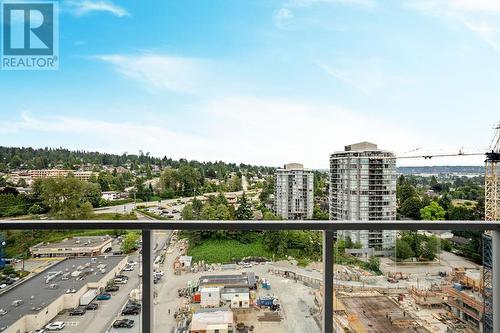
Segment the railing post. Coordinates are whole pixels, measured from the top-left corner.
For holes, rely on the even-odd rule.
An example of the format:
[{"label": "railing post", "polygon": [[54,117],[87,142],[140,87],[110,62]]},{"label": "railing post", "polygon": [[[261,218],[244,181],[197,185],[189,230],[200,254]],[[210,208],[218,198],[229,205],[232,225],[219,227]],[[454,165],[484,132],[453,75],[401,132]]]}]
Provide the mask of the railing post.
[{"label": "railing post", "polygon": [[334,232],[330,230],[323,230],[323,284],[324,288],[323,299],[323,333],[333,333],[333,316],[334,278],[334,260],[333,256],[334,236]]},{"label": "railing post", "polygon": [[492,275],[493,315],[493,332],[500,332],[500,230],[495,229],[491,231],[492,241]]},{"label": "railing post", "polygon": [[142,322],[141,333],[153,333],[154,322],[153,299],[153,261],[152,254],[153,234],[152,230],[142,230]]}]

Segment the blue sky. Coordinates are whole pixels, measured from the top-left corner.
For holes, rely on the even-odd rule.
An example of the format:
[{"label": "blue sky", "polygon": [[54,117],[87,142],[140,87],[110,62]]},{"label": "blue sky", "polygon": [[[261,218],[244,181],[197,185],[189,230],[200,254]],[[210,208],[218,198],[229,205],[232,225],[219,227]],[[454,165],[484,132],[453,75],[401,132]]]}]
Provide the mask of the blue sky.
[{"label": "blue sky", "polygon": [[[220,160],[277,166],[292,161],[302,162],[308,167],[327,168],[329,154],[350,143],[368,140],[399,154],[418,148],[428,152],[454,152],[463,147],[469,150],[485,150],[493,133],[492,128],[500,119],[500,0],[297,0],[207,1],[95,0],[67,1],[60,2],[60,63],[58,71],[0,71],[0,143],[7,146],[62,147],[119,153],[147,151],[154,155],[203,160]],[[483,157],[433,160],[430,164],[482,164]],[[415,160],[405,164],[429,164]]]}]

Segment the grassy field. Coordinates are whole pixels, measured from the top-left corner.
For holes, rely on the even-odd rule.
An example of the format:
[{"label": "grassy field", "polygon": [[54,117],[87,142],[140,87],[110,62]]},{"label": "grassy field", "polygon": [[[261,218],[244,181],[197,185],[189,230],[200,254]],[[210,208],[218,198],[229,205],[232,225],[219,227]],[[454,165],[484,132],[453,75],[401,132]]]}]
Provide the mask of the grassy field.
[{"label": "grassy field", "polygon": [[254,256],[272,258],[272,253],[266,250],[261,240],[248,244],[244,244],[235,240],[204,240],[202,244],[189,248],[188,255],[192,256],[194,263],[203,260],[207,263],[228,263],[236,260],[240,260],[245,257]]},{"label": "grassy field", "polygon": [[459,206],[463,206],[469,208],[474,208],[477,204],[477,202],[476,201],[460,199],[453,199],[452,202],[453,205],[457,207]]},{"label": "grassy field", "polygon": [[129,214],[109,213],[94,214],[90,219],[93,220],[136,220],[137,216],[133,212]]}]

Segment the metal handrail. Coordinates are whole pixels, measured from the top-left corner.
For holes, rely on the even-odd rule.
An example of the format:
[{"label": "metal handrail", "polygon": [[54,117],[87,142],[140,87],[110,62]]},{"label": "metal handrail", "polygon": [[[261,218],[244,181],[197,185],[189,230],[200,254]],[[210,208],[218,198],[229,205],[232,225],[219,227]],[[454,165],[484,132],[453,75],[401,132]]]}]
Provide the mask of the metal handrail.
[{"label": "metal handrail", "polygon": [[[214,221],[203,220],[191,221],[137,220],[102,221],[96,220],[52,220],[48,221],[32,220],[0,220],[0,230],[61,230],[115,229],[142,230],[142,258],[143,272],[142,281],[143,285],[142,326],[142,333],[152,333],[154,320],[153,313],[153,271],[152,238],[154,230],[299,230],[314,230],[323,231],[323,288],[324,292],[322,333],[334,333],[333,303],[334,285],[334,260],[333,256],[334,232],[340,230],[447,230],[492,231],[493,248],[500,250],[498,246],[500,242],[500,221],[356,221],[313,221],[309,220],[295,221]],[[500,304],[500,268],[496,268],[493,273],[494,279],[493,313],[495,318],[500,317],[496,309]],[[495,328],[500,325],[495,322]],[[500,254],[494,251],[495,256]]]},{"label": "metal handrail", "polygon": [[225,221],[203,220],[186,221],[178,220],[173,221],[167,220],[49,220],[0,220],[0,230],[24,230],[29,229],[50,230],[65,229],[69,230],[80,229],[104,229],[155,230],[329,230],[333,231],[342,230],[460,230],[482,231],[489,230],[500,230],[500,221],[409,221],[389,220],[357,221],[341,221],[331,220],[327,221],[311,220],[297,220],[289,221],[281,220],[259,221],[223,220]]}]

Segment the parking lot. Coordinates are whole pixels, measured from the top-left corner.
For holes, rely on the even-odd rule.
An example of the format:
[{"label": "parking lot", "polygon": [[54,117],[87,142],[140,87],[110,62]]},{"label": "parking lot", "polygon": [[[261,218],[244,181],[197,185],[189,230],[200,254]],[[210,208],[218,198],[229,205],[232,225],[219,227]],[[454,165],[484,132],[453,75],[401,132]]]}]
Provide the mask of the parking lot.
[{"label": "parking lot", "polygon": [[[128,261],[138,263],[132,271],[124,271],[121,273],[129,278],[127,284],[120,284],[120,289],[116,292],[110,292],[111,296],[110,300],[96,301],[92,301],[99,304],[97,311],[89,310],[82,316],[70,316],[68,311],[55,317],[52,321],[62,321],[66,324],[64,329],[57,332],[66,333],[97,333],[104,332],[108,333],[125,331],[131,333],[141,333],[141,315],[133,315],[121,316],[122,310],[127,303],[132,290],[139,288],[141,280],[139,275],[141,255],[137,252],[129,256]],[[154,232],[154,243],[155,253],[159,254],[164,247],[170,236],[170,232]],[[113,328],[112,325],[115,320],[125,319],[123,318],[134,320],[134,325],[131,329],[123,328]],[[113,243],[113,247],[119,248],[119,243]],[[166,280],[164,277],[159,283],[165,284]]]}]

